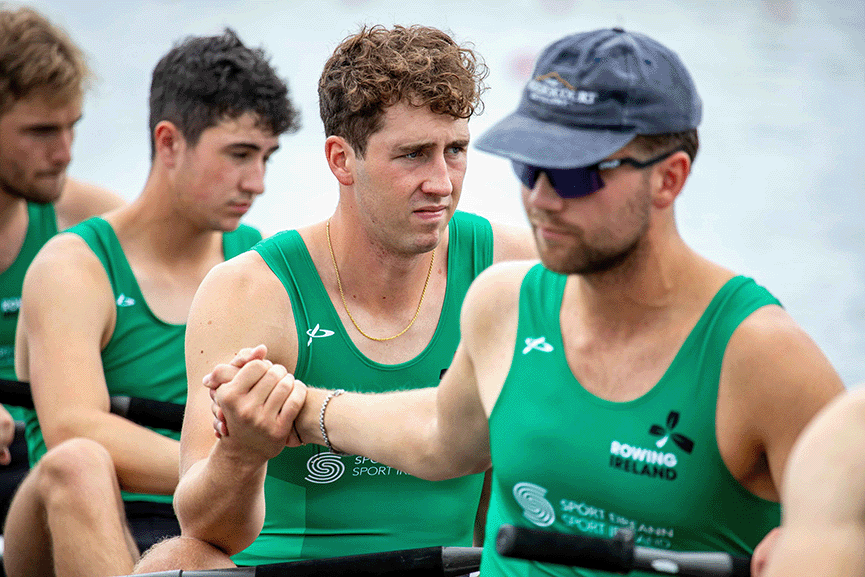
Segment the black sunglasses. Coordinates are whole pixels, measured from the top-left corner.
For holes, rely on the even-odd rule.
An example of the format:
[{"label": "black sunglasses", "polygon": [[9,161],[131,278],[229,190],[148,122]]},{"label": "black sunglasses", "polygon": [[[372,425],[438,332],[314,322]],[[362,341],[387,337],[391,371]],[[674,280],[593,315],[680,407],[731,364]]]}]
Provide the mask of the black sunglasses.
[{"label": "black sunglasses", "polygon": [[544,172],[556,192],[561,198],[578,198],[592,194],[605,185],[598,171],[613,169],[622,165],[627,164],[639,169],[645,168],[663,160],[675,153],[684,150],[683,146],[679,147],[643,162],[630,157],[604,160],[590,166],[567,169],[556,169],[539,167],[512,160],[513,169],[521,183],[529,189],[534,189],[539,173]]}]

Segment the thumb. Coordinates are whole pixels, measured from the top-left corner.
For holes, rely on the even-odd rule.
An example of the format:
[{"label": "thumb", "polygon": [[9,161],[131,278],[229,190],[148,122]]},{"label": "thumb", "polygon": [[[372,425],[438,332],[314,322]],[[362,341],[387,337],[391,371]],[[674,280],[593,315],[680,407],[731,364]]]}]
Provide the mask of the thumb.
[{"label": "thumb", "polygon": [[247,363],[254,359],[263,360],[267,354],[267,347],[263,343],[253,348],[245,348],[240,350],[235,356],[229,364],[236,367],[241,368]]}]

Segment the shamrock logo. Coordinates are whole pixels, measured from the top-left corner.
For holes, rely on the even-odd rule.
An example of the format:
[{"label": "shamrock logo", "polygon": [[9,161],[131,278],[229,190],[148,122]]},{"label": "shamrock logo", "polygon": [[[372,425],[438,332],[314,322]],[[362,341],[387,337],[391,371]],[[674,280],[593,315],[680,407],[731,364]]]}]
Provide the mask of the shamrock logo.
[{"label": "shamrock logo", "polygon": [[665,426],[654,424],[651,427],[649,432],[651,435],[661,437],[655,444],[659,449],[664,447],[670,438],[681,449],[690,455],[694,446],[694,441],[687,437],[678,433],[672,432],[678,423],[680,414],[676,411],[672,411],[668,414]]}]

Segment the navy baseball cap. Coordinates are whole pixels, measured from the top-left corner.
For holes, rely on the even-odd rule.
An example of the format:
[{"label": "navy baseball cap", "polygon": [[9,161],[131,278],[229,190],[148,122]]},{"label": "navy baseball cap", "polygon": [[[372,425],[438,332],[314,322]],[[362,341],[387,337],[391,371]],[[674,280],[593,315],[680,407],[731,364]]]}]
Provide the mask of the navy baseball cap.
[{"label": "navy baseball cap", "polygon": [[616,27],[571,35],[556,41],[545,49],[536,62],[532,80],[526,85],[518,109],[482,134],[475,145],[478,149],[534,166],[561,169],[575,168],[593,165],[620,149],[639,134],[647,135],[686,131],[697,127],[702,117],[702,104],[690,75],[677,54],[649,37]]}]

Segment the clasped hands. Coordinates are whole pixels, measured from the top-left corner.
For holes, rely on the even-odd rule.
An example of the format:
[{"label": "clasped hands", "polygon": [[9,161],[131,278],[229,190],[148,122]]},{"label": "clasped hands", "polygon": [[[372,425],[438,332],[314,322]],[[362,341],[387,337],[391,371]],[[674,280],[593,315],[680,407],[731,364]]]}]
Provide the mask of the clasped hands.
[{"label": "clasped hands", "polygon": [[266,360],[267,350],[265,344],[252,348],[243,349],[237,353],[230,363],[217,365],[203,380],[202,384],[209,388],[212,401],[213,427],[217,438],[247,453],[255,453],[264,459],[270,459],[278,455],[285,446],[295,447],[303,444],[294,425],[306,398],[306,385],[294,378],[284,366]]}]

